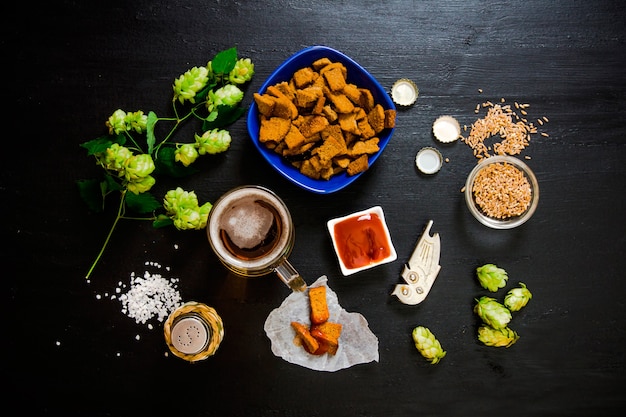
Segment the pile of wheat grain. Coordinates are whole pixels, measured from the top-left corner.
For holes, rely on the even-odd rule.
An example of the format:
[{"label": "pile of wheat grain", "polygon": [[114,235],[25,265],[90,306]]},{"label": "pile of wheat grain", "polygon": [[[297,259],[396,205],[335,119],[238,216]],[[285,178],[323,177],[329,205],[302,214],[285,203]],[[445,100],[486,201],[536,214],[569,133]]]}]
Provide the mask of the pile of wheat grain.
[{"label": "pile of wheat grain", "polygon": [[[471,126],[468,137],[462,136],[461,140],[472,148],[474,154],[479,160],[494,155],[516,155],[529,145],[531,134],[537,133],[537,127],[525,117],[520,117],[516,111],[517,109],[522,116],[526,116],[529,104],[521,104],[515,103],[515,110],[509,104],[504,104],[505,100],[501,98],[501,103],[495,104],[489,101],[477,105],[475,113],[479,112],[481,107],[488,109],[485,116],[476,120]],[[490,146],[485,145],[486,140],[498,134],[502,140]],[[549,120],[545,117],[538,119],[538,123],[542,125]],[[467,125],[463,128],[467,132]],[[548,135],[542,132],[543,137]]]}]

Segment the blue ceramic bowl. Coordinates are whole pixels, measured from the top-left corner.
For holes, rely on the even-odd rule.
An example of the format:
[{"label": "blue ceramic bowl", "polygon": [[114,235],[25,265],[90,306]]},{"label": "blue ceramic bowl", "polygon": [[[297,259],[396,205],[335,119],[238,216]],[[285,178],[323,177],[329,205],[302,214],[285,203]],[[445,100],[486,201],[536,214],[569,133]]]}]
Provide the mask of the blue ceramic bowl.
[{"label": "blue ceramic bowl", "polygon": [[[362,66],[341,52],[325,46],[312,46],[297,52],[280,65],[269,77],[261,87],[258,93],[263,94],[268,86],[289,80],[297,70],[310,65],[315,61],[325,57],[334,62],[341,62],[347,69],[347,81],[372,92],[375,102],[381,104],[384,109],[396,109],[395,105],[385,90],[374,77],[367,72]],[[249,109],[247,120],[247,128],[253,143],[268,163],[287,179],[297,185],[312,192],[322,194],[332,193],[342,189],[358,179],[364,172],[349,177],[346,173],[332,176],[329,180],[316,180],[302,174],[283,157],[267,147],[259,141],[260,122],[256,103],[253,101]],[[369,156],[369,166],[371,167],[384,150],[392,136],[394,129],[385,129],[379,136],[379,151]]]}]

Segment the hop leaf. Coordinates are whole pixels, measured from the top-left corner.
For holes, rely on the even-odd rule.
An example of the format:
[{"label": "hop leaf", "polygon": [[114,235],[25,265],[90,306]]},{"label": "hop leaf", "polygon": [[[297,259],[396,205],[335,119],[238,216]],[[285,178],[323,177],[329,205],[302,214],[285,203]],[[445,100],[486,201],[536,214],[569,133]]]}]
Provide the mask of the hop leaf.
[{"label": "hop leaf", "polygon": [[482,296],[477,302],[474,308],[474,312],[479,316],[484,323],[495,329],[498,329],[506,327],[512,318],[511,311],[493,298],[485,296]]},{"label": "hop leaf", "polygon": [[141,193],[137,194],[131,192],[125,194],[125,201],[128,207],[132,210],[138,213],[148,213],[160,208],[161,205],[157,199],[153,195],[148,192]]},{"label": "hop leaf", "polygon": [[432,364],[438,363],[446,354],[441,345],[432,332],[427,327],[419,326],[412,331],[412,336],[415,346],[422,356],[428,360]]},{"label": "hop leaf", "polygon": [[509,290],[504,300],[504,305],[511,311],[518,311],[527,305],[527,304],[532,297],[532,293],[529,291],[524,283],[520,282],[520,287],[514,288]]},{"label": "hop leaf", "polygon": [[502,347],[508,348],[512,345],[519,339],[519,335],[513,330],[508,327],[506,327],[499,329],[495,329],[489,326],[483,325],[478,330],[478,339],[487,346]]},{"label": "hop leaf", "polygon": [[477,268],[476,271],[479,282],[482,287],[492,292],[496,292],[499,288],[503,288],[505,286],[508,279],[508,274],[504,269],[500,268],[493,264],[486,264],[482,266]]},{"label": "hop leaf", "polygon": [[215,74],[229,74],[235,67],[237,60],[237,51],[236,46],[228,49],[221,51],[217,54],[215,56],[207,65]]}]

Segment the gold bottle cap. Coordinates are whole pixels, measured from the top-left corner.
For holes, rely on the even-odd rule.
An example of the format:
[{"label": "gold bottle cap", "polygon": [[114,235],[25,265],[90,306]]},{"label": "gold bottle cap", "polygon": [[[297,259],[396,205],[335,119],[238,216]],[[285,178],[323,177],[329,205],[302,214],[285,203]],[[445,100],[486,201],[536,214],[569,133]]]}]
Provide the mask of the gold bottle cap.
[{"label": "gold bottle cap", "polygon": [[439,171],[442,166],[443,162],[442,156],[438,150],[434,148],[430,147],[425,147],[420,150],[417,154],[415,160],[417,168],[424,174],[434,174]]},{"label": "gold bottle cap", "polygon": [[419,91],[417,87],[414,82],[408,79],[399,79],[393,84],[391,91],[392,100],[398,105],[403,106],[409,106],[415,103],[418,97]]},{"label": "gold bottle cap", "polygon": [[435,120],[432,127],[433,133],[435,138],[439,141],[443,143],[449,143],[453,142],[459,138],[461,133],[461,129],[459,123],[455,118],[445,115],[447,116],[441,116]]}]

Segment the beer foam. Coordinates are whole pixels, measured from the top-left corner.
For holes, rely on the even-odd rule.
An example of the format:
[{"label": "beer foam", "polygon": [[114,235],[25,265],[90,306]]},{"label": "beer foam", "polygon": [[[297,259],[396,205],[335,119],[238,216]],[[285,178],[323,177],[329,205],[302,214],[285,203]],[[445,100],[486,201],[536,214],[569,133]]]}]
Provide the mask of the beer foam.
[{"label": "beer foam", "polygon": [[266,237],[272,225],[274,219],[271,212],[257,203],[251,204],[244,204],[233,207],[229,217],[222,227],[236,246],[243,249],[250,249],[255,247],[262,243]]}]

